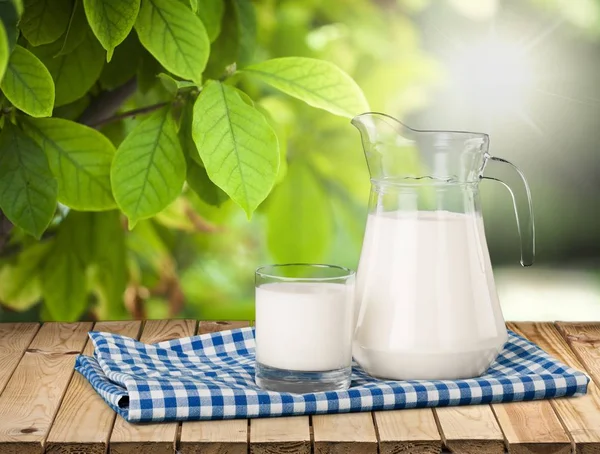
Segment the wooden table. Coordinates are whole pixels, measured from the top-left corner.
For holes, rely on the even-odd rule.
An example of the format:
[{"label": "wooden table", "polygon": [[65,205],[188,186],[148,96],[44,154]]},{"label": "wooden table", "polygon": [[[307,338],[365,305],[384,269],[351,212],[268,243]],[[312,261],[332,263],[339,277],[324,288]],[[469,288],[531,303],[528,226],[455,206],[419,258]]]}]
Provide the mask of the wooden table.
[{"label": "wooden table", "polygon": [[132,425],[115,415],[80,375],[72,373],[75,359],[78,353],[92,353],[86,333],[92,329],[115,332],[152,343],[189,335],[247,326],[245,322],[198,322],[191,320],[162,320],[158,321],[55,323],[0,324],[0,453],[113,453],[117,454],[202,453],[316,453],[320,454],[365,453],[434,453],[446,450],[458,453],[503,453],[506,448],[513,453],[600,453],[600,394],[597,386],[600,382],[600,323],[509,323],[509,327],[535,342],[548,352],[574,368],[586,371],[593,379],[585,397],[502,404],[304,417]]}]

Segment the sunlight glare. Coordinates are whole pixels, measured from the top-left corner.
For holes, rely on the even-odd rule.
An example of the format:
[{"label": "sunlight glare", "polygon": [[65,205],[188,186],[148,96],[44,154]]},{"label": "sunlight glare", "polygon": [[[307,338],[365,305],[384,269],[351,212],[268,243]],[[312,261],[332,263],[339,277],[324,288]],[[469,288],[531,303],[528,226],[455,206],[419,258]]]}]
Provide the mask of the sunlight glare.
[{"label": "sunlight glare", "polygon": [[522,47],[509,42],[496,39],[491,39],[464,49],[454,61],[452,71],[455,80],[462,90],[471,97],[485,104],[486,109],[495,113],[512,112],[522,110],[525,100],[533,82],[533,72],[527,56]]}]

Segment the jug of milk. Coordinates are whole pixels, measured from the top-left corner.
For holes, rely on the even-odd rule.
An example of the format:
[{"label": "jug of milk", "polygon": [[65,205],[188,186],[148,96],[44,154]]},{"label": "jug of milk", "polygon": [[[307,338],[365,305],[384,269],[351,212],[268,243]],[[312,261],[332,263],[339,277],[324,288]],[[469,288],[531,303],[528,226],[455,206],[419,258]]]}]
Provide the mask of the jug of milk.
[{"label": "jug of milk", "polygon": [[523,175],[512,163],[489,155],[489,136],[480,133],[413,130],[388,115],[367,112],[351,120],[360,132],[372,182],[368,217],[356,282],[355,327],[353,342],[353,356],[366,372],[375,377],[400,380],[419,379],[453,379],[473,377],[483,374],[507,341],[507,333],[496,290],[485,235],[480,203],[479,182],[484,178],[500,181],[509,189],[513,199],[521,241],[521,265],[530,266],[534,258],[534,222],[529,188]]}]

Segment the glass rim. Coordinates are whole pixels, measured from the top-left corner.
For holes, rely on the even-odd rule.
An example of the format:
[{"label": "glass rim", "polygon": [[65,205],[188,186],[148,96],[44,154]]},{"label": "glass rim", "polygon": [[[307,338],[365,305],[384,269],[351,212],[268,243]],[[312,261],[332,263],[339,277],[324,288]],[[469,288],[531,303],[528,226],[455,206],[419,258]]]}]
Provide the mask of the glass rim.
[{"label": "glass rim", "polygon": [[464,140],[465,137],[469,137],[472,139],[477,139],[481,140],[485,143],[489,143],[489,134],[481,132],[458,130],[446,130],[424,129],[418,129],[410,127],[399,120],[390,115],[379,112],[369,111],[370,112],[365,112],[355,116],[351,120],[351,124],[360,123],[363,117],[370,117],[377,116],[385,119],[387,124],[391,121],[391,126],[396,128],[399,126],[417,134],[448,136],[446,138],[451,140],[454,139],[460,139]]},{"label": "glass rim", "polygon": [[[255,276],[280,280],[299,281],[331,281],[348,278],[355,276],[356,271],[346,267],[338,265],[315,263],[286,263],[282,264],[274,264],[262,265],[255,270]],[[336,276],[314,277],[288,277],[267,272],[267,270],[291,268],[293,267],[300,267],[318,269],[330,269],[341,271],[340,275]]]}]

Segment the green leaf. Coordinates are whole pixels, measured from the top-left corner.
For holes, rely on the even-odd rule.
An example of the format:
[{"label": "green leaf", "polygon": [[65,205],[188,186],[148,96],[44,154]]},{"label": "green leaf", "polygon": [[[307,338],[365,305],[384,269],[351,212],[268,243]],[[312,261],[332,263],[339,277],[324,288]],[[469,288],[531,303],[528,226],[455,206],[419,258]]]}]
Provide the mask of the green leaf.
[{"label": "green leaf", "polygon": [[334,114],[346,117],[351,117],[369,110],[368,104],[361,90],[350,76],[333,64],[329,62],[303,57],[284,57],[266,61],[247,67],[243,71],[256,77],[287,94],[303,101],[312,106],[326,110]]},{"label": "green leaf", "polygon": [[139,90],[144,94],[147,94],[155,85],[158,82],[157,75],[165,70],[158,61],[147,51],[143,49],[139,66],[137,73],[137,78],[136,78]]},{"label": "green leaf", "polygon": [[174,98],[177,94],[178,90],[177,81],[173,78],[167,74],[163,73],[159,73],[157,76],[160,81],[164,87],[173,97]]},{"label": "green leaf", "polygon": [[185,159],[177,137],[177,129],[169,108],[163,108],[153,114],[135,127],[118,148],[111,169],[112,188],[119,208],[126,214],[133,225],[139,220],[150,217],[162,210],[180,194],[186,176],[186,166]]},{"label": "green leaf", "polygon": [[210,50],[210,43],[202,21],[187,7],[176,0],[142,0],[141,8],[135,26],[140,41],[149,51],[167,70],[180,77],[200,83]]},{"label": "green leaf", "polygon": [[11,54],[5,74],[0,85],[4,94],[9,101],[18,108],[31,116],[38,117],[50,116],[54,105],[55,89],[51,75],[41,61],[34,55],[26,49],[17,45]]},{"label": "green leaf", "polygon": [[187,161],[192,160],[201,166],[203,166],[203,164],[192,136],[192,127],[193,121],[194,103],[188,100],[184,105],[182,109],[178,134],[181,146],[187,159]]},{"label": "green leaf", "polygon": [[113,143],[115,147],[119,146],[125,138],[127,134],[127,132],[124,120],[107,123],[98,130],[105,136]]},{"label": "green leaf", "polygon": [[126,260],[125,232],[121,223],[119,211],[115,210],[107,212],[91,214],[93,229],[92,243],[93,251],[92,259],[93,265],[92,279],[95,285],[95,289],[99,302],[99,317],[103,319],[125,318],[124,295],[128,280],[128,274]]},{"label": "green leaf", "polygon": [[44,305],[51,319],[63,321],[77,321],[86,310],[88,305],[86,271],[91,256],[90,249],[90,222],[89,214],[71,211],[67,217],[60,225],[52,248],[46,259],[41,274],[41,286],[44,299]]},{"label": "green leaf", "polygon": [[19,17],[23,14],[24,7],[23,0],[8,0],[8,2],[11,2],[16,10]]},{"label": "green leaf", "polygon": [[4,25],[0,21],[0,81],[3,78],[8,64],[10,51],[9,48],[8,41],[5,30]]},{"label": "green leaf", "polygon": [[192,0],[197,2],[196,12],[198,16],[202,21],[206,29],[210,42],[214,42],[219,35],[221,28],[221,23],[224,12],[224,4],[223,0]]},{"label": "green leaf", "polygon": [[16,44],[18,36],[18,24],[23,10],[23,6],[21,0],[4,0],[0,2],[0,20],[4,26],[7,37],[9,51],[13,50]]},{"label": "green leaf", "polygon": [[256,104],[256,109],[262,113],[277,135],[279,145],[280,163],[277,177],[274,184],[279,184],[285,177],[287,173],[287,145],[288,135],[284,127],[280,122],[275,120],[271,112],[261,104]]},{"label": "green leaf", "polygon": [[279,155],[276,135],[261,113],[244,102],[235,88],[215,81],[206,85],[195,103],[192,133],[198,150],[210,179],[233,199],[237,204],[243,208],[249,217],[261,202],[266,198],[273,186],[279,165]]},{"label": "green leaf", "polygon": [[100,211],[115,208],[115,202],[112,195],[110,183],[110,167],[115,151],[114,147],[108,139],[96,130],[71,121],[55,118],[50,119],[27,119],[23,125],[25,130],[44,150],[49,161],[50,167],[58,182],[58,200],[69,207],[80,210],[93,211]]},{"label": "green leaf", "polygon": [[333,234],[333,220],[327,194],[323,190],[313,172],[301,162],[295,161],[289,164],[287,176],[269,198],[267,206],[267,242],[269,250],[274,260],[281,263],[322,263],[327,257],[328,248],[331,243]]},{"label": "green leaf", "polygon": [[64,33],[68,26],[71,15],[73,0],[25,0],[24,6],[24,11],[19,25],[22,33],[25,37],[33,46],[37,46],[54,42]]},{"label": "green leaf", "polygon": [[197,12],[198,8],[198,0],[189,0],[191,10],[194,12]]},{"label": "green leaf", "polygon": [[[131,33],[115,50],[112,58],[110,62],[104,65],[102,72],[99,79],[102,88],[111,90],[122,85],[134,77],[141,65],[143,53],[148,54],[141,45],[135,33]],[[149,59],[153,57],[148,55]],[[156,76],[153,73],[152,78]]]},{"label": "green leaf", "polygon": [[[255,107],[254,101],[252,99],[248,94],[241,90],[237,88],[236,87],[236,91],[244,102],[250,106],[253,107]],[[263,111],[261,111],[262,114],[266,113]]]},{"label": "green leaf", "polygon": [[167,74],[163,73],[159,73],[158,77],[167,91],[175,96],[180,89],[191,88],[197,87],[197,84],[189,81],[185,81],[177,80]]},{"label": "green leaf", "polygon": [[90,104],[92,96],[88,95],[81,98],[71,103],[67,104],[57,107],[53,110],[53,118],[61,118],[74,121],[78,120]]},{"label": "green leaf", "polygon": [[[211,46],[211,52],[205,73],[205,78],[220,78],[234,63],[238,66],[245,65],[251,60],[254,53],[256,38],[256,20],[254,6],[248,0],[229,0],[224,2],[219,2],[219,7],[223,9],[217,11],[220,17],[220,31]],[[215,24],[219,23],[215,21],[216,17],[208,17],[206,21],[211,20]]]},{"label": "green leaf", "polygon": [[63,36],[62,45],[60,49],[55,56],[65,55],[73,51],[77,47],[78,47],[85,38],[87,30],[89,29],[82,2],[84,0],[75,0],[67,29]]},{"label": "green leaf", "polygon": [[190,187],[202,200],[210,205],[219,206],[230,198],[224,192],[210,180],[206,172],[206,169],[193,161],[188,161],[187,174],[187,182]]},{"label": "green leaf", "polygon": [[133,28],[140,9],[140,0],[83,0],[86,14],[89,23],[95,35],[107,52],[107,61],[111,60],[113,52],[116,46],[123,42]]},{"label": "green leaf", "polygon": [[224,7],[221,20],[220,29],[218,36],[211,45],[211,50],[205,73],[205,78],[212,78],[217,79],[221,77],[228,67],[237,61],[240,48],[240,44],[239,40],[240,34],[238,23],[235,16],[235,10],[231,1],[227,1],[223,3]]},{"label": "green leaf", "polygon": [[239,65],[245,65],[253,59],[256,42],[256,36],[257,32],[256,27],[256,15],[252,2],[247,0],[232,0],[234,13],[238,31],[239,49],[237,60]]},{"label": "green leaf", "polygon": [[56,57],[60,43],[54,43],[46,46],[42,46],[32,49],[48,69],[54,81],[56,89],[56,96],[55,105],[60,106],[74,101],[84,96],[99,78],[104,64],[104,51],[92,34],[88,32],[81,43],[71,53]]},{"label": "green leaf", "polygon": [[18,128],[7,122],[0,134],[0,207],[9,220],[20,227],[28,233],[39,239],[52,220],[57,204],[57,183],[50,170],[46,156],[38,144],[28,137]]},{"label": "green leaf", "polygon": [[0,270],[0,300],[2,304],[7,306],[14,310],[25,311],[34,305],[41,297],[41,293],[39,276],[40,272],[40,266],[50,249],[51,244],[47,242],[38,242],[31,245],[18,254],[15,261],[4,265]]}]

